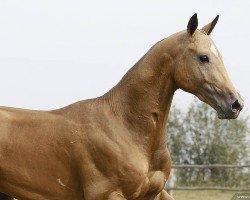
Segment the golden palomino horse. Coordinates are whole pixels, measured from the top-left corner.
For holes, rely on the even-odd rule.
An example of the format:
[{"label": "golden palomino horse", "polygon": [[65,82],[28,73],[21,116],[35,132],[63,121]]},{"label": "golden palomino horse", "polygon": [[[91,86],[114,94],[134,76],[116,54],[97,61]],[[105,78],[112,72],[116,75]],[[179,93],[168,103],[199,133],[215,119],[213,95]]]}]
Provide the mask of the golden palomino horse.
[{"label": "golden palomino horse", "polygon": [[170,173],[171,161],[166,145],[165,128],[174,92],[179,88],[193,94],[211,106],[217,111],[219,118],[226,119],[236,118],[243,107],[243,101],[235,89],[228,76],[220,54],[215,45],[209,36],[218,20],[218,16],[210,23],[201,29],[197,29],[198,22],[196,13],[190,19],[186,30],[177,33],[155,44],[126,74],[118,84],[103,96],[93,99],[80,101],[60,109],[49,111],[38,111],[4,107],[0,107],[0,199],[5,200],[14,197],[20,200],[169,200],[174,199],[165,192],[164,187]]}]

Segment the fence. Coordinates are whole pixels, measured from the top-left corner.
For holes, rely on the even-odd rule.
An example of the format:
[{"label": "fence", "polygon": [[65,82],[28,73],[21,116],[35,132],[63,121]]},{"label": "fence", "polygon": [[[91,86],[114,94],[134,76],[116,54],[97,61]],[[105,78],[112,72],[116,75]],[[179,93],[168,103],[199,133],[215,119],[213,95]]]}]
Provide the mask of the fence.
[{"label": "fence", "polygon": [[[170,180],[165,189],[171,194],[171,191],[174,190],[211,190],[230,191],[242,191],[240,192],[250,191],[250,188],[234,188],[216,187],[177,187],[173,186],[173,178],[174,177],[170,176]],[[207,169],[216,168],[250,168],[250,164],[242,165],[238,165],[220,164],[215,164],[211,165],[172,165],[172,169],[176,169],[191,168]]]}]

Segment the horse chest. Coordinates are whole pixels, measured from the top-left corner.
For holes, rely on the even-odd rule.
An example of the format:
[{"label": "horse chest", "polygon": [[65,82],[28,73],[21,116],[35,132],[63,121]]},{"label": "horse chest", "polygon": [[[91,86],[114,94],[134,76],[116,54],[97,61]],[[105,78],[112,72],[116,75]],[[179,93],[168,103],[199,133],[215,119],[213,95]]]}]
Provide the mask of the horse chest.
[{"label": "horse chest", "polygon": [[[161,153],[150,153],[146,151],[144,147],[136,144],[132,141],[126,138],[120,139],[118,136],[115,141],[102,135],[102,140],[94,134],[90,137],[91,139],[90,146],[86,146],[91,158],[89,162],[93,162],[94,169],[92,169],[90,173],[85,171],[85,174],[89,174],[96,171],[93,175],[93,178],[99,180],[101,179],[104,184],[102,187],[112,191],[121,191],[128,200],[145,200],[154,199],[164,187],[167,177],[165,161],[166,161],[165,151],[155,151]],[[98,193],[102,193],[99,188],[96,192]],[[100,178],[99,174],[100,174],[105,177]],[[86,152],[85,150],[80,152]],[[86,165],[85,161],[84,168]]]}]

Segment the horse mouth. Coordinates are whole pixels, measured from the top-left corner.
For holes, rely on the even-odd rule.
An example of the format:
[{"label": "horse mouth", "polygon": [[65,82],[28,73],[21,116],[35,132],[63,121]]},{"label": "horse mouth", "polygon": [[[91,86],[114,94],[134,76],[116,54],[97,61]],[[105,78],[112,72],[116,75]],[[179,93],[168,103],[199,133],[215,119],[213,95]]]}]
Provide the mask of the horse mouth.
[{"label": "horse mouth", "polygon": [[235,119],[239,116],[240,112],[242,109],[243,108],[239,109],[233,109],[231,108],[227,110],[223,109],[221,106],[217,106],[219,107],[215,110],[217,110],[217,115],[219,119]]},{"label": "horse mouth", "polygon": [[[217,115],[219,119],[236,119],[239,115],[244,106],[244,102],[240,95],[239,94],[235,92],[237,94],[233,96],[232,95],[234,93],[231,93],[231,95],[220,95],[220,96],[214,95],[203,95],[199,93],[196,94],[197,97],[202,101],[206,103],[212,107],[213,109],[217,111]],[[225,96],[223,97],[225,98],[221,98],[221,96]]]}]

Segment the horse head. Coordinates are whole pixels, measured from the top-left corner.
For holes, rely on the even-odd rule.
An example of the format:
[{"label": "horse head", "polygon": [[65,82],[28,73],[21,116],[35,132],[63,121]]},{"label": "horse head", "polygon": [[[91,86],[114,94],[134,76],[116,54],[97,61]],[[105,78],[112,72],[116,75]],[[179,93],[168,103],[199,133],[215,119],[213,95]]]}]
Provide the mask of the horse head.
[{"label": "horse head", "polygon": [[187,28],[184,32],[184,38],[182,44],[182,50],[177,61],[174,73],[174,79],[177,87],[195,95],[202,101],[208,104],[216,110],[220,119],[234,119],[238,116],[243,107],[243,100],[237,92],[229,78],[226,70],[224,66],[222,57],[211,38],[209,36],[218,21],[219,15],[210,23],[205,26],[201,29],[197,29],[198,23],[197,14],[194,14],[190,19]]}]

